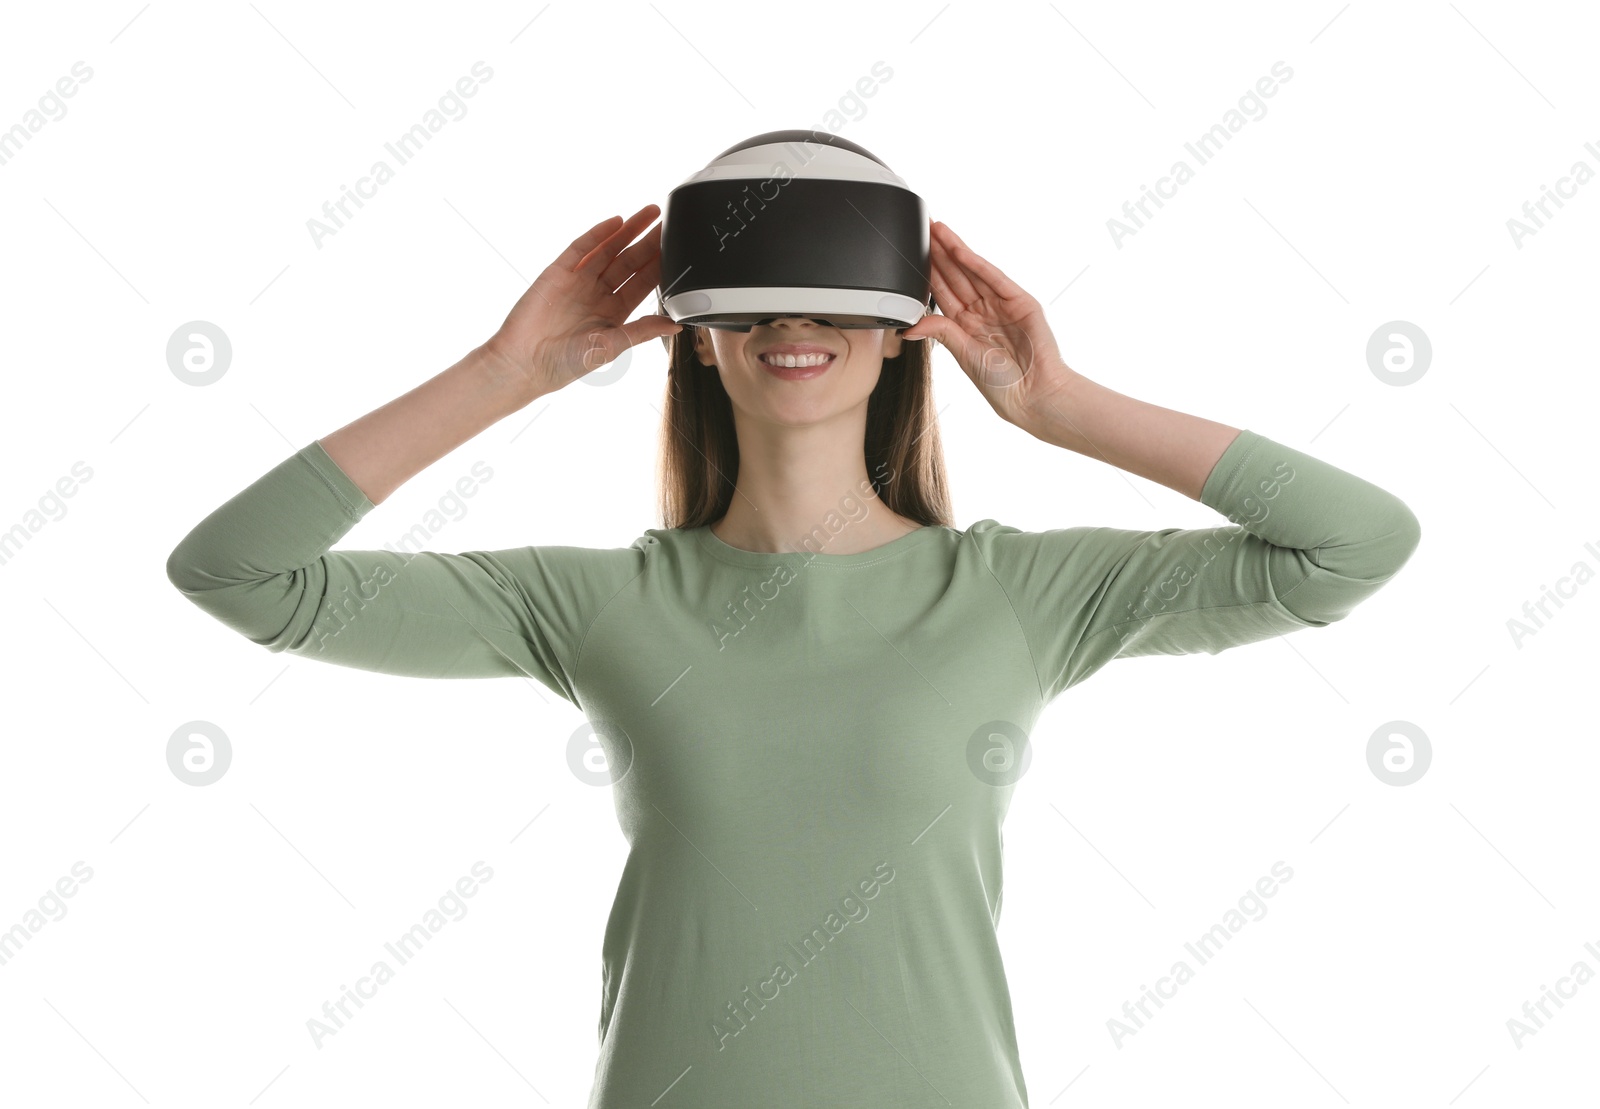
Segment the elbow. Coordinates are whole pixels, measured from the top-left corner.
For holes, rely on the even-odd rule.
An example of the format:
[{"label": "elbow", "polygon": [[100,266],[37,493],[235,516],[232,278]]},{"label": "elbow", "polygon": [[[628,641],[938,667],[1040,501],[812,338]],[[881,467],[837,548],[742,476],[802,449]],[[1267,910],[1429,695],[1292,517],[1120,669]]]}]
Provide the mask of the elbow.
[{"label": "elbow", "polygon": [[181,592],[184,588],[184,583],[188,577],[188,561],[184,553],[182,543],[171,551],[166,561],[166,575],[169,582]]},{"label": "elbow", "polygon": [[238,568],[221,572],[214,561],[185,540],[170,553],[166,562],[167,578],[174,588],[201,611],[253,642],[275,652],[296,649],[311,635],[309,629],[297,623],[297,615],[309,621],[315,620],[315,607],[302,612],[306,597],[304,576],[295,570],[279,574],[241,575]]},{"label": "elbow", "polygon": [[1420,544],[1421,534],[1420,521],[1412,510],[1402,501],[1396,498],[1394,520],[1386,537],[1386,547],[1390,574],[1397,573],[1411,558]]},{"label": "elbow", "polygon": [[166,574],[169,581],[177,590],[188,595],[200,588],[197,579],[201,576],[184,542],[180,542],[170,553],[166,562]]},{"label": "elbow", "polygon": [[214,559],[208,560],[201,549],[190,537],[186,537],[170,552],[166,562],[166,577],[173,587],[191,600],[200,603],[202,597],[219,596],[230,587],[248,583],[206,567],[215,563]]},{"label": "elbow", "polygon": [[1409,561],[1420,543],[1421,533],[1420,521],[1408,506],[1396,498],[1393,511],[1362,541],[1318,550],[1314,559],[1317,570],[1281,597],[1280,601],[1291,614],[1305,623],[1321,626],[1343,620],[1360,604],[1388,583]]}]

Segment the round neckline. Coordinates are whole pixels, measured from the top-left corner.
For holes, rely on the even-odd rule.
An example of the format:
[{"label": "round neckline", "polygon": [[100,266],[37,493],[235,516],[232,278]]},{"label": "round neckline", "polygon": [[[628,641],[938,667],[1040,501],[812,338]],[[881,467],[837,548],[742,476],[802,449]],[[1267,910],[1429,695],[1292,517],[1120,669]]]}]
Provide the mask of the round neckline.
[{"label": "round neckline", "polygon": [[814,553],[804,550],[780,552],[753,551],[731,546],[713,533],[709,523],[692,530],[698,534],[700,544],[706,552],[723,561],[744,566],[772,567],[797,562],[810,566],[850,567],[863,565],[898,555],[927,541],[933,533],[944,529],[936,525],[925,525],[869,550],[842,554]]}]

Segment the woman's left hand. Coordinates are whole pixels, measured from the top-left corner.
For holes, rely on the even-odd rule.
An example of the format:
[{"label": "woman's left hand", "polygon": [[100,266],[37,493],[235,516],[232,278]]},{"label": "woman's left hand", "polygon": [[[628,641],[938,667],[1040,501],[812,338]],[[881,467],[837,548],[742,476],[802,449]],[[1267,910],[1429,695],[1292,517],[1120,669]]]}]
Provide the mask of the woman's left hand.
[{"label": "woman's left hand", "polygon": [[932,337],[946,347],[995,411],[1009,422],[1025,429],[1039,422],[1050,406],[1064,407],[1064,389],[1076,374],[1064,364],[1040,303],[989,262],[976,254],[945,224],[931,220],[932,287],[939,312],[926,316],[903,332],[903,339],[914,340]]}]

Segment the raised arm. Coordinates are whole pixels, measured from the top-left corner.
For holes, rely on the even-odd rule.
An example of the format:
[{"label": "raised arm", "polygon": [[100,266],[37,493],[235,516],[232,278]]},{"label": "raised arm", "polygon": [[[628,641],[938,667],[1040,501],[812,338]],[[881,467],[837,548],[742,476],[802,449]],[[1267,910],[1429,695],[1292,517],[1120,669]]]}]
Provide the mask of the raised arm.
[{"label": "raised arm", "polygon": [[1039,302],[940,222],[931,226],[932,282],[942,315],[928,315],[904,333],[906,339],[938,338],[1000,416],[1036,437],[1165,485],[1218,510],[1231,523],[1208,529],[1131,530],[1084,526],[1026,533],[987,519],[968,529],[1016,613],[1033,657],[1043,700],[1049,700],[1114,658],[1161,653],[1215,652],[1285,632],[1340,620],[1399,571],[1420,542],[1420,523],[1400,498],[1363,479],[1264,436],[1131,398],[1092,381],[1066,366]]},{"label": "raised arm", "polygon": [[626,324],[622,323],[659,279],[659,225],[628,246],[660,209],[649,204],[623,224],[613,215],[575,239],[520,297],[495,335],[452,367],[400,397],[320,440],[325,451],[374,504],[382,502],[401,484],[505,416],[610,361],[634,344],[677,331],[680,326],[663,316],[650,315]]},{"label": "raised arm", "polygon": [[384,673],[431,677],[532,676],[570,701],[584,634],[602,607],[642,567],[642,548],[533,547],[454,554],[386,550],[334,551],[331,546],[399,485],[500,419],[610,360],[631,344],[675,330],[677,325],[656,315],[620,324],[658,279],[659,233],[654,230],[633,247],[626,246],[657,210],[651,204],[623,225],[609,218],[579,237],[527,290],[494,336],[442,373],[336,432],[301,448],[201,520],[175,547],[166,563],[170,583],[203,610],[261,646]]},{"label": "raised arm", "polygon": [[1342,619],[1398,572],[1420,542],[1420,524],[1409,508],[1394,494],[1333,465],[1245,428],[1229,443],[1204,479],[1197,498],[1232,522],[1211,528],[1140,530],[1082,526],[1028,533],[984,520],[970,530],[1015,610],[1035,662],[1042,696],[1046,702],[1116,658],[1153,654],[1210,653]]}]

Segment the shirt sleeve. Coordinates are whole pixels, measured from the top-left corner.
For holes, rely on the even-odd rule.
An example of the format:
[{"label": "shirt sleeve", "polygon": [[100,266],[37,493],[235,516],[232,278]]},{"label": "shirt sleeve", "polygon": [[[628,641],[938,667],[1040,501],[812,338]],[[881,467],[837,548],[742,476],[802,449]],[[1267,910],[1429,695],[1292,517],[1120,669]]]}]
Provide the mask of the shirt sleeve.
[{"label": "shirt sleeve", "polygon": [[1245,428],[1223,452],[1203,486],[1199,500],[1234,523],[1210,528],[1145,530],[1082,527],[1026,532],[984,519],[969,531],[1014,609],[1032,655],[1043,700],[1047,702],[1114,659],[1155,654],[1210,653],[1342,619],[1400,570],[1420,542],[1420,524],[1410,509],[1394,494],[1336,467]]},{"label": "shirt sleeve", "polygon": [[315,440],[292,455],[208,515],[170,553],[166,571],[172,584],[201,609],[258,645],[343,666],[396,675],[436,678],[530,677],[577,705],[574,677],[588,630],[608,602],[644,568],[645,536],[628,548],[608,549],[550,546],[459,553],[329,549],[375,506]]}]

